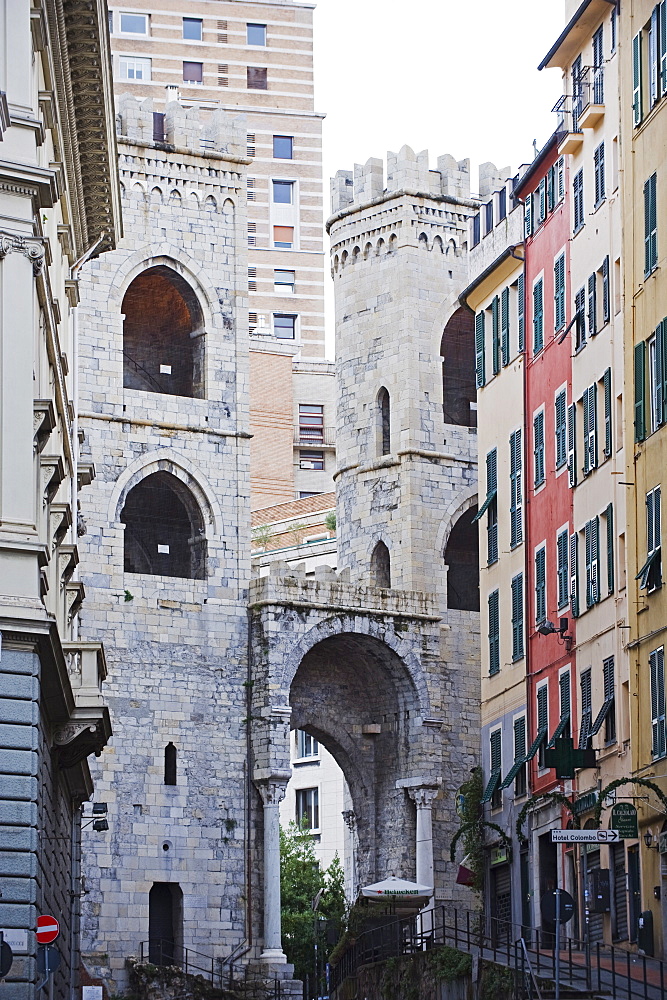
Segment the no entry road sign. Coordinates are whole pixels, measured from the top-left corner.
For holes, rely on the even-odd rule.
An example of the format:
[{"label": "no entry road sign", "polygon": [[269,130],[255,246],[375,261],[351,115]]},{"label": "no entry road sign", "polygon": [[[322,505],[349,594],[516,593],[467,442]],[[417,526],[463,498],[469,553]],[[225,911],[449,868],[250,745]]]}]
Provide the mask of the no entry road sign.
[{"label": "no entry road sign", "polygon": [[610,830],[599,829],[595,830],[552,830],[552,843],[614,843],[618,842],[622,839],[617,830]]},{"label": "no entry road sign", "polygon": [[58,936],[60,931],[58,920],[50,915],[38,916],[36,934],[37,942],[44,945],[49,944],[55,940]]}]

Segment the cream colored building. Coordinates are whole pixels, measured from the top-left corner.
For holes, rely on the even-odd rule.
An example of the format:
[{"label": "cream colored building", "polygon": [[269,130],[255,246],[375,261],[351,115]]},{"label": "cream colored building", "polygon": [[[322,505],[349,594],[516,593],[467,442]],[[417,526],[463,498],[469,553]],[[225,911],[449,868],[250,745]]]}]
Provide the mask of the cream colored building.
[{"label": "cream colored building", "polygon": [[[312,35],[312,5],[282,0],[227,0],[214,5],[206,0],[161,0],[158,7],[144,0],[124,6],[111,5],[109,11],[115,92],[133,94],[139,101],[152,100],[155,140],[164,139],[165,87],[176,88],[182,105],[212,110],[219,107],[245,116],[248,135],[248,301],[251,348],[252,507],[257,508],[332,489],[335,458],[333,443],[333,380],[330,366],[325,363],[322,222],[321,115],[314,110]],[[307,418],[322,431],[305,440],[298,431]]]}]

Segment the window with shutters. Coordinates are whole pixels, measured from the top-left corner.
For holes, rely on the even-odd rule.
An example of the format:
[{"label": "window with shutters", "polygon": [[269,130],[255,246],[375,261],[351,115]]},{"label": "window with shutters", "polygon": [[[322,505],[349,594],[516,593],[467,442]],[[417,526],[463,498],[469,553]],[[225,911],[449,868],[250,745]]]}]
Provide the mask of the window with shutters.
[{"label": "window with shutters", "polygon": [[653,107],[657,102],[659,98],[658,39],[658,6],[653,8],[651,17],[647,27],[648,81],[648,102],[649,108]]},{"label": "window with shutters", "polygon": [[646,344],[643,340],[634,347],[634,442],[644,441],[646,434],[646,404],[645,400],[646,380]]},{"label": "window with shutters", "polygon": [[526,755],[527,749],[526,740],[527,732],[525,715],[514,720],[514,756],[515,760],[514,767],[517,770],[514,778],[514,789],[515,797],[519,797],[527,794],[527,772]]},{"label": "window with shutters", "polygon": [[557,568],[557,589],[558,609],[561,610],[567,607],[569,600],[569,587],[568,554],[569,542],[568,529],[566,528],[558,532],[556,542]]},{"label": "window with shutters", "polygon": [[533,352],[536,354],[542,350],[544,345],[544,326],[543,303],[543,279],[540,278],[533,287]]},{"label": "window with shutters", "polygon": [[536,550],[534,559],[535,571],[535,620],[536,626],[540,624],[546,620],[547,603],[546,584],[546,546],[543,544]]},{"label": "window with shutters", "polygon": [[486,498],[473,519],[474,523],[479,521],[483,515],[487,513],[487,561],[489,565],[497,561],[498,557],[498,522],[497,499],[497,450],[493,449],[486,455]]},{"label": "window with shutters", "polygon": [[573,131],[580,131],[579,120],[583,109],[584,97],[583,71],[581,55],[578,55],[573,61],[571,72],[572,88],[572,125]]},{"label": "window with shutters", "polygon": [[534,460],[534,487],[537,488],[545,483],[545,446],[544,423],[544,411],[543,409],[534,415],[533,428]]},{"label": "window with shutters", "polygon": [[584,391],[582,399],[584,446],[584,475],[587,475],[597,467],[598,462],[597,439],[597,384],[594,384]]},{"label": "window with shutters", "polygon": [[650,653],[649,660],[651,699],[652,731],[652,757],[656,759],[664,757],[667,751],[666,740],[665,707],[664,647],[660,647]]},{"label": "window with shutters", "polygon": [[659,323],[654,334],[648,341],[648,376],[650,400],[651,431],[655,431],[667,421],[667,318]]},{"label": "window with shutters", "polygon": [[527,237],[531,235],[533,231],[533,195],[529,194],[525,199],[524,208],[524,236]]},{"label": "window with shutters", "polygon": [[217,72],[218,74],[218,87],[229,87],[229,68],[228,64],[218,64]]},{"label": "window with shutters", "polygon": [[538,748],[538,766],[540,769],[544,768],[544,752],[547,742],[549,727],[548,692],[548,682],[545,682],[543,685],[537,688],[536,696],[537,702],[537,723],[538,735],[544,732],[544,736]]},{"label": "window with shutters", "polygon": [[595,200],[594,207],[597,208],[604,201],[606,196],[605,189],[605,147],[603,141],[594,151],[594,186]]},{"label": "window with shutters", "polygon": [[608,323],[610,319],[610,287],[609,264],[609,256],[605,256],[600,269],[598,273],[600,276],[600,282],[602,290],[602,325]]},{"label": "window with shutters", "polygon": [[586,606],[589,608],[600,601],[599,581],[600,573],[599,544],[599,518],[596,517],[585,523],[585,550],[586,572]]},{"label": "window with shutters", "polygon": [[556,259],[554,266],[554,330],[557,332],[565,326],[565,255],[563,251]]},{"label": "window with shutters", "polygon": [[484,386],[486,380],[485,377],[485,313],[482,311],[475,315],[475,358],[476,384],[478,388]]},{"label": "window with shutters", "polygon": [[502,770],[502,733],[500,728],[490,733],[490,769],[491,775],[498,774],[498,779],[493,786],[493,790],[490,801],[491,809],[498,809],[502,808],[502,791],[500,785],[500,777]]},{"label": "window with shutters", "polygon": [[492,374],[495,375],[500,371],[500,301],[499,296],[495,296],[492,301],[491,305],[492,327]]},{"label": "window with shutters", "polygon": [[525,347],[525,309],[524,276],[522,272],[518,277],[517,286],[517,324],[518,346],[519,353],[523,351]]},{"label": "window with shutters", "polygon": [[615,3],[612,9],[610,19],[610,54],[615,53],[617,45],[617,7]]},{"label": "window with shutters", "polygon": [[507,287],[501,292],[500,325],[501,354],[502,366],[508,366],[510,359],[510,289]]},{"label": "window with shutters", "polygon": [[247,89],[268,90],[268,73],[267,68],[257,67],[253,67],[247,66]]},{"label": "window with shutters", "polygon": [[588,283],[587,308],[587,318],[588,332],[589,336],[595,336],[597,332],[597,275],[594,273],[589,276]]},{"label": "window with shutters", "polygon": [[200,85],[203,83],[203,62],[184,61],[182,65],[183,66],[182,77],[184,83]]},{"label": "window with shutters", "polygon": [[657,176],[655,172],[646,182],[644,186],[644,229],[645,259],[644,273],[646,277],[654,271],[658,262],[657,239],[657,207],[656,198]]},{"label": "window with shutters", "polygon": [[574,175],[573,184],[573,200],[574,222],[574,233],[576,233],[583,227],[585,219],[584,216],[584,201],[583,178],[583,167]]},{"label": "window with shutters", "polygon": [[515,662],[523,658],[524,654],[524,609],[523,586],[523,574],[521,572],[512,578],[511,585],[512,609],[512,661]]},{"label": "window with shutters", "polygon": [[605,718],[605,730],[604,739],[606,745],[616,742],[617,735],[616,728],[615,682],[615,671],[614,656],[606,658],[603,662],[603,683],[604,703],[608,706]]},{"label": "window with shutters", "polygon": [[607,589],[608,595],[613,594],[615,587],[615,554],[614,531],[613,505],[611,502],[607,507],[603,515],[605,519],[605,523],[607,578]]},{"label": "window with shutters", "polygon": [[556,396],[555,403],[555,464],[557,470],[565,466],[567,462],[567,412],[566,389],[562,389]]},{"label": "window with shutters", "polygon": [[643,42],[642,33],[640,30],[633,38],[632,45],[632,76],[633,80],[632,103],[633,126],[637,127],[643,119],[642,81],[642,46]]},{"label": "window with shutters", "polygon": [[582,349],[586,343],[586,292],[585,288],[580,288],[575,295],[575,351]]},{"label": "window with shutters", "polygon": [[591,741],[592,717],[592,675],[590,667],[582,671],[580,678],[581,710],[581,719],[578,745],[579,749],[589,749]]},{"label": "window with shutters", "polygon": [[536,224],[539,225],[546,219],[546,179],[544,176],[540,181],[538,188],[534,195],[534,206],[536,206]]},{"label": "window with shutters", "polygon": [[604,449],[603,453],[605,458],[609,458],[612,453],[612,406],[613,402],[612,395],[611,368],[607,368],[603,374],[602,383],[602,388],[604,404]]},{"label": "window with shutters", "polygon": [[575,530],[570,536],[569,564],[570,586],[570,607],[572,615],[575,619],[579,614],[579,593],[578,570],[578,534]]},{"label": "window with shutters", "polygon": [[577,457],[576,440],[577,436],[576,403],[571,403],[567,409],[567,443],[568,453],[567,457],[568,477],[568,482],[570,489],[577,485]]},{"label": "window with shutters", "polygon": [[569,738],[571,734],[571,676],[569,668],[562,670],[559,674],[559,705],[560,713],[559,722],[550,742],[550,746],[557,738]]},{"label": "window with shutters", "polygon": [[604,105],[604,75],[603,36],[603,25],[600,25],[593,35],[592,43],[593,65],[593,103],[597,105]]},{"label": "window with shutters", "polygon": [[661,487],[657,486],[646,494],[647,557],[636,578],[639,582],[640,589],[646,589],[649,594],[662,587],[661,556]]},{"label": "window with shutters", "polygon": [[255,311],[249,311],[249,333],[252,334],[256,332],[258,325],[258,313]]},{"label": "window with shutters", "polygon": [[500,669],[499,626],[499,591],[495,590],[488,595],[488,626],[489,674],[493,675],[498,673]]},{"label": "window with shutters", "polygon": [[522,515],[523,501],[522,478],[522,451],[521,428],[510,434],[510,541],[512,549],[522,542]]}]

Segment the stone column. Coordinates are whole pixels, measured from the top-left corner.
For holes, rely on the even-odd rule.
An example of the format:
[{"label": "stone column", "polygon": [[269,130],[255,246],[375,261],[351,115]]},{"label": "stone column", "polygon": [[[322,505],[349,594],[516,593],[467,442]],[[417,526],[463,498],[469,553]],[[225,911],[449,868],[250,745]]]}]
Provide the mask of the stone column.
[{"label": "stone column", "polygon": [[[407,789],[409,796],[415,803],[417,812],[416,823],[416,882],[434,888],[434,867],[432,825],[432,803],[438,791],[438,786],[422,785]],[[433,908],[433,897],[426,908],[427,909]]]},{"label": "stone column", "polygon": [[264,948],[260,957],[261,961],[270,963],[287,964],[287,959],[282,949],[281,938],[280,844],[279,833],[279,805],[284,797],[288,778],[283,775],[273,775],[256,785],[263,799],[264,844]]},{"label": "stone column", "polygon": [[350,875],[350,895],[352,899],[356,898],[357,885],[356,870],[357,841],[356,834],[357,826],[356,815],[353,809],[342,810],[342,816],[345,824],[349,832],[350,858],[350,863],[349,867]]}]

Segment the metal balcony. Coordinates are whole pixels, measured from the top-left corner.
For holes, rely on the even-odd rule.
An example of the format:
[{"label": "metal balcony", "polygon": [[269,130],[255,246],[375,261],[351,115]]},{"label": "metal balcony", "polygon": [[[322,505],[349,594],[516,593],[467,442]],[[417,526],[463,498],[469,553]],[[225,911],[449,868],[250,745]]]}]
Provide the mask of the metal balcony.
[{"label": "metal balcony", "polygon": [[295,427],[294,432],[294,445],[303,447],[324,448],[335,448],[335,428],[331,427],[318,428],[312,427]]}]

